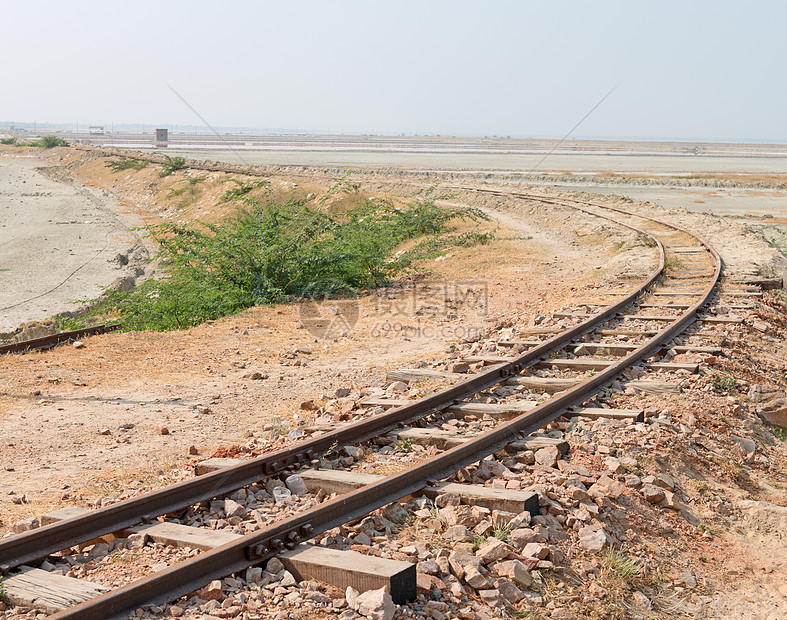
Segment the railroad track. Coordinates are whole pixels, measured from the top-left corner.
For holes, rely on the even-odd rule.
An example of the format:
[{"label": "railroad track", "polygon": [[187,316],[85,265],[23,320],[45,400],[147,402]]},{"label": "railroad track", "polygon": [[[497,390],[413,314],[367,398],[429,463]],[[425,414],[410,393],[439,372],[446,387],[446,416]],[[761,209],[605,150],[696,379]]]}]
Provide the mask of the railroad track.
[{"label": "railroad track", "polygon": [[[405,496],[418,493],[503,448],[516,436],[531,434],[586,401],[620,377],[623,371],[662,353],[668,343],[696,320],[701,310],[712,298],[722,270],[719,255],[703,240],[668,223],[585,201],[547,198],[533,194],[473,190],[570,207],[652,238],[658,265],[646,279],[627,290],[616,289],[597,295],[614,299],[609,303],[585,304],[585,312],[569,312],[564,315],[570,327],[533,329],[534,335],[544,340],[506,344],[527,349],[512,356],[478,356],[467,361],[484,364],[479,371],[432,395],[406,404],[392,401],[384,413],[323,433],[283,449],[149,493],[69,518],[0,541],[0,570],[7,575],[64,549],[171,514],[210,499],[225,496],[242,487],[300,470],[334,447],[357,444],[408,426],[439,419],[442,411],[459,406],[480,392],[505,383],[527,382],[529,372],[537,368],[571,366],[571,362],[556,356],[568,347],[602,348],[621,356],[614,360],[592,360],[594,374],[556,383],[561,390],[548,400],[476,437],[472,437],[415,466],[319,504],[303,512],[257,529],[156,573],[56,613],[51,618],[97,620],[125,617],[144,605],[162,604],[192,593],[212,581],[260,563],[319,534],[363,516]],[[644,299],[661,295],[675,296],[683,303],[647,304]],[[637,335],[641,342],[621,344],[607,339],[613,334]],[[670,363],[654,361],[649,366],[667,368]],[[418,379],[418,369],[403,376]],[[652,314],[655,305],[661,313]]]},{"label": "railroad track", "polygon": [[119,324],[101,325],[73,331],[62,332],[38,338],[0,346],[0,354],[19,353],[35,350],[39,350],[51,348],[66,342],[73,342],[84,337],[102,334],[118,330],[122,326]]}]

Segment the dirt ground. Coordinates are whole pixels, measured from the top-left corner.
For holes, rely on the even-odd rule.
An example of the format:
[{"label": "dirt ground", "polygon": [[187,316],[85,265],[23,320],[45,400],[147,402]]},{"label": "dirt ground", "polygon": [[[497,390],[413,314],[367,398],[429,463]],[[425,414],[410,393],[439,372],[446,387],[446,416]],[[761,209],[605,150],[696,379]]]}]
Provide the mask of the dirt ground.
[{"label": "dirt ground", "polygon": [[[622,277],[642,277],[656,265],[653,249],[632,244],[633,235],[568,209],[459,191],[450,201],[480,207],[494,218],[483,226],[497,235],[490,245],[453,249],[447,257],[426,264],[427,276],[402,280],[384,294],[376,290],[358,298],[319,306],[291,304],[253,308],[240,314],[174,333],[116,333],[85,339],[83,348],[64,346],[48,351],[0,357],[0,534],[18,520],[64,505],[90,505],[123,492],[144,490],[191,475],[190,462],[270,432],[277,419],[310,418],[300,404],[312,400],[316,405],[333,398],[337,389],[382,383],[385,371],[443,357],[448,347],[518,317],[541,315],[591,299],[595,286]],[[65,186],[84,185],[108,198],[103,206],[148,222],[221,218],[228,208],[217,202],[232,174],[189,170],[161,179],[155,167],[112,174],[98,154],[57,148],[40,163],[54,167],[45,174]],[[755,507],[749,523],[725,533],[717,553],[736,560],[713,576],[718,592],[707,607],[710,617],[785,618],[787,555],[783,547],[783,526]],[[635,202],[624,207],[654,213],[699,233],[721,252],[729,276],[787,274],[786,258],[745,225],[706,215]],[[321,196],[338,176],[323,171],[295,169],[269,175],[276,192]],[[419,194],[434,183],[434,177],[404,179],[390,172],[362,178],[361,191],[370,196]],[[446,303],[446,297],[459,298],[470,289],[469,303]],[[787,498],[775,489],[768,499],[785,506]],[[751,346],[778,347],[766,339]],[[725,579],[734,581],[738,587],[720,588]],[[532,190],[553,196],[555,191],[543,188]]]}]

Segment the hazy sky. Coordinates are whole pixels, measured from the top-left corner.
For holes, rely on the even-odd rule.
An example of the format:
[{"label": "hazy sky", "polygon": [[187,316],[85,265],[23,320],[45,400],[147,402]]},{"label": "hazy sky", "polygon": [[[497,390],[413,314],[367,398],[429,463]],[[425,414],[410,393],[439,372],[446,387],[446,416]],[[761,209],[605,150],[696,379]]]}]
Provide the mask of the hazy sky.
[{"label": "hazy sky", "polygon": [[394,1],[293,0],[289,2],[217,0],[105,2],[28,0],[1,4],[0,121],[37,121],[93,123],[202,124],[166,86],[168,81],[211,125],[461,135],[562,136],[618,82],[623,83],[573,135],[596,137],[634,137],[787,141],[784,113],[787,96],[784,64],[787,57],[787,2],[600,1]]}]

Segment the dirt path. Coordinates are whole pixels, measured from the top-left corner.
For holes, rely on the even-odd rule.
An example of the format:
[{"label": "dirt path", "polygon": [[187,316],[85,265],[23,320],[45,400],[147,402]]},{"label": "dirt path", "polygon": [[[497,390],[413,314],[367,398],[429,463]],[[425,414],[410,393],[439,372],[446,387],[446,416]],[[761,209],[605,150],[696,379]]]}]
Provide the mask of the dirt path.
[{"label": "dirt path", "polygon": [[29,159],[1,159],[0,168],[0,332],[9,332],[24,322],[44,319],[58,313],[74,310],[73,301],[99,296],[102,288],[144,266],[148,256],[136,233],[128,229],[141,223],[131,214],[120,212],[116,203],[90,189],[60,182],[50,178],[36,169],[42,162]]}]

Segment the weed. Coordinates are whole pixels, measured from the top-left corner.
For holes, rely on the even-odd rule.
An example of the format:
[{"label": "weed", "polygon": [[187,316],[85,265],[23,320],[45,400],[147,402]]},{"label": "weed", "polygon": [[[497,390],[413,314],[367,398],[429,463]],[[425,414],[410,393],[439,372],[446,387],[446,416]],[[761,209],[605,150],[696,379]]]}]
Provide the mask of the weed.
[{"label": "weed", "polygon": [[771,429],[775,437],[781,440],[787,440],[787,426],[775,426]]},{"label": "weed", "polygon": [[187,184],[183,187],[176,189],[170,189],[166,197],[168,199],[182,196],[184,199],[181,204],[181,206],[185,206],[184,204],[197,197],[200,191],[196,184],[204,181],[206,177],[204,175],[187,179]]},{"label": "weed", "polygon": [[708,483],[706,481],[694,480],[692,482],[700,493],[704,493],[708,491],[709,487]]},{"label": "weed", "polygon": [[595,376],[596,372],[594,369],[589,369],[591,370],[586,371],[586,376],[591,377]]},{"label": "weed", "polygon": [[396,446],[396,450],[404,452],[410,452],[412,449],[412,442],[413,444],[412,438],[407,438],[400,440]]},{"label": "weed", "polygon": [[708,558],[704,556],[699,556],[699,561],[703,563],[708,563]]},{"label": "weed", "polygon": [[642,575],[643,571],[643,567],[638,561],[627,556],[620,551],[616,550],[611,550],[601,554],[606,567],[620,579],[627,582]]},{"label": "weed", "polygon": [[[417,261],[436,256],[444,249],[467,238],[449,235],[450,223],[457,219],[488,219],[482,212],[460,207],[437,207],[432,199],[397,208],[385,202],[364,200],[354,207],[333,215],[293,198],[281,204],[268,195],[264,202],[246,195],[239,199],[246,204],[233,215],[215,224],[197,222],[182,225],[170,222],[147,227],[148,236],[158,244],[163,277],[147,281],[131,291],[110,294],[83,321],[115,317],[121,320],[125,330],[162,330],[181,329],[243,310],[248,307],[294,300],[353,294],[362,289],[381,286],[397,275],[415,271]],[[404,241],[411,241],[405,250],[398,248]]]},{"label": "weed", "polygon": [[487,541],[487,536],[485,535],[478,535],[473,538],[473,546],[474,550],[476,550]]},{"label": "weed", "polygon": [[680,269],[683,265],[679,258],[675,257],[669,257],[665,259],[664,264],[665,270],[673,270]]},{"label": "weed", "polygon": [[241,200],[248,194],[255,189],[271,187],[269,181],[264,180],[255,182],[241,181],[234,179],[230,180],[238,185],[230,190],[225,191],[221,198],[221,202],[226,202],[232,200]]},{"label": "weed", "polygon": [[735,378],[727,374],[716,372],[711,377],[711,384],[714,390],[727,393],[733,390],[736,384]]},{"label": "weed", "polygon": [[165,161],[161,165],[162,171],[158,174],[162,177],[168,176],[177,171],[187,167],[186,158],[179,156],[172,157],[164,155]]},{"label": "weed", "polygon": [[721,533],[719,529],[711,527],[701,523],[701,524],[698,525],[698,529],[699,529],[703,532],[708,532],[714,536],[715,537],[719,537],[720,533]]},{"label": "weed", "polygon": [[633,243],[634,247],[640,246],[649,247],[655,247],[657,244],[655,239],[643,233],[637,233],[636,237]]},{"label": "weed", "polygon": [[5,145],[14,145],[17,143],[17,139],[14,137],[10,137],[8,138],[4,138],[0,139],[0,144]]},{"label": "weed", "polygon": [[336,449],[338,446],[338,441],[334,441],[328,448],[322,456],[323,459],[327,459]]},{"label": "weed", "polygon": [[503,525],[505,526],[495,527],[492,532],[492,536],[504,542],[508,541],[511,531],[510,525]]},{"label": "weed", "polygon": [[69,146],[68,142],[62,138],[49,135],[51,136],[44,136],[37,141],[33,142],[32,146],[43,148],[51,148],[61,146]]},{"label": "weed", "polygon": [[137,158],[122,157],[119,159],[106,161],[104,164],[114,172],[120,172],[126,170],[139,170],[143,169],[149,165],[150,160]]}]

